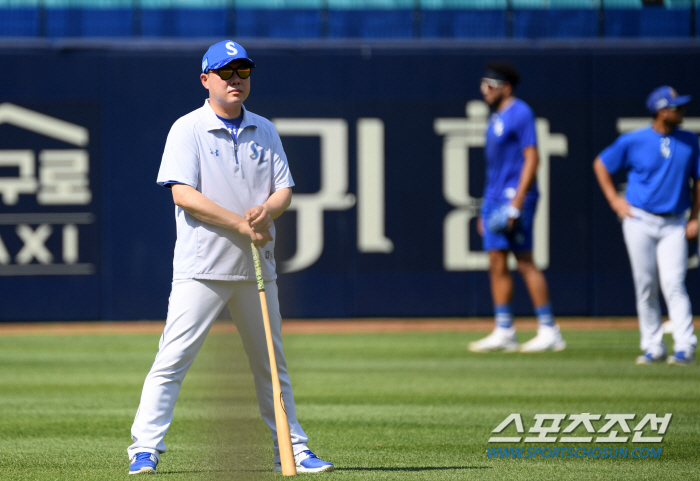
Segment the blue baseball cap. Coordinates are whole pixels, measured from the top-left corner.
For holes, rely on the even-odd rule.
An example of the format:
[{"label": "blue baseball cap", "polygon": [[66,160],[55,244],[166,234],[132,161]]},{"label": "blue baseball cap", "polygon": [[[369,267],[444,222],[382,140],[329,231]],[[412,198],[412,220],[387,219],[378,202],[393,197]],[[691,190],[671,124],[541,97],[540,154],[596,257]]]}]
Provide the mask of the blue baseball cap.
[{"label": "blue baseball cap", "polygon": [[647,98],[646,105],[650,112],[653,114],[664,108],[681,106],[686,104],[691,101],[691,95],[679,96],[675,89],[669,86],[661,86],[654,90]]},{"label": "blue baseball cap", "polygon": [[255,63],[249,58],[244,48],[239,44],[231,40],[224,40],[213,45],[208,49],[203,58],[202,63],[202,72],[206,73],[211,69],[217,69],[235,60],[244,60],[249,63],[251,67],[255,67]]}]

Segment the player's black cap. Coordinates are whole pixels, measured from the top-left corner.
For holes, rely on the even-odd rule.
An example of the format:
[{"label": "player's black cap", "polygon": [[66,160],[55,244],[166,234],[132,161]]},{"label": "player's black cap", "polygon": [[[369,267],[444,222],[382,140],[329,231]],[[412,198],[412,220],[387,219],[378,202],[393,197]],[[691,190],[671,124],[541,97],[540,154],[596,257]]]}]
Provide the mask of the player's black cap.
[{"label": "player's black cap", "polygon": [[485,78],[499,80],[509,82],[514,89],[519,82],[520,76],[515,66],[507,62],[491,62],[486,67],[486,71],[482,77]]}]

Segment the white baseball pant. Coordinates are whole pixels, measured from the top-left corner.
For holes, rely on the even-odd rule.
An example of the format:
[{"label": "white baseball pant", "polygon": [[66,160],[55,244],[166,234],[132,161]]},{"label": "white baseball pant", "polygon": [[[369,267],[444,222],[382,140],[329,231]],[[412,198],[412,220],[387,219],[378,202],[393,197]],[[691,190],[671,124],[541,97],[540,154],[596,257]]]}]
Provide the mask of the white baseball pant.
[{"label": "white baseball pant", "polygon": [[691,307],[685,284],[687,261],[686,220],[684,216],[661,216],[652,214],[631,206],[632,217],[625,218],[622,226],[635,284],[636,302],[641,337],[640,348],[645,351],[651,350],[655,355],[664,349],[661,310],[659,298],[659,285],[664,296],[673,328],[674,351],[694,351],[697,341],[694,331]]},{"label": "white baseball pant", "polygon": [[[154,363],[145,380],[140,403],[131,431],[134,443],[127,449],[130,460],[137,452],[150,452],[158,457],[167,450],[163,439],[171,423],[174,409],[184,377],[204,342],[212,324],[227,303],[246,351],[254,378],[260,413],[272,432],[276,463],[280,460],[276,431],[269,360],[259,295],[256,282],[187,279],[173,281],[166,323]],[[282,347],[280,314],[276,281],[265,282],[271,329],[281,388],[290,427],[294,455],[307,449],[308,438],[297,421],[293,394]]]}]

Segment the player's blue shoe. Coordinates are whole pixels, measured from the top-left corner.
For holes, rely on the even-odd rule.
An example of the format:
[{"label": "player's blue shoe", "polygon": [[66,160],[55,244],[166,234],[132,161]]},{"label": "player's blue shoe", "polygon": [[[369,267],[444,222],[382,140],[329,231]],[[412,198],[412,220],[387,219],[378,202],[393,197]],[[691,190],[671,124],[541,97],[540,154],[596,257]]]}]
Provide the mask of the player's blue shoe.
[{"label": "player's blue shoe", "polygon": [[324,461],[318,458],[310,449],[296,455],[295,458],[298,473],[304,473],[328,472],[333,471],[334,467],[332,463]]},{"label": "player's blue shoe", "polygon": [[[311,473],[330,472],[334,470],[334,466],[332,463],[324,461],[319,458],[310,450],[306,450],[295,455],[295,461],[297,473]],[[276,463],[272,471],[281,471],[281,463]]]},{"label": "player's blue shoe", "polygon": [[158,463],[158,458],[154,454],[147,452],[140,452],[135,454],[131,461],[129,474],[156,474],[156,466]]},{"label": "player's blue shoe", "polygon": [[645,354],[637,357],[636,362],[637,365],[644,365],[657,363],[665,361],[667,357],[665,351],[659,354],[655,354],[648,350]]},{"label": "player's blue shoe", "polygon": [[674,352],[674,354],[668,358],[668,365],[687,365],[691,364],[695,362],[695,357],[693,352],[687,351],[680,351],[678,352]]}]

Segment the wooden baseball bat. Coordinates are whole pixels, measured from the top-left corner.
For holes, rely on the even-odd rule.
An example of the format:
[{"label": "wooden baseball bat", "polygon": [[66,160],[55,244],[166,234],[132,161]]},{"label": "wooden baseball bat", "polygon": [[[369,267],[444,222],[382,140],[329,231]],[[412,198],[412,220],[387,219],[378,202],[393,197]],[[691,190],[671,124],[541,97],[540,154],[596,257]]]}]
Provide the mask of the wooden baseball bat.
[{"label": "wooden baseball bat", "polygon": [[275,418],[277,435],[282,471],[283,476],[296,476],[296,467],[293,453],[288,420],[280,385],[270,325],[268,308],[261,269],[259,253],[257,247],[251,243],[262,312],[271,372]]}]

